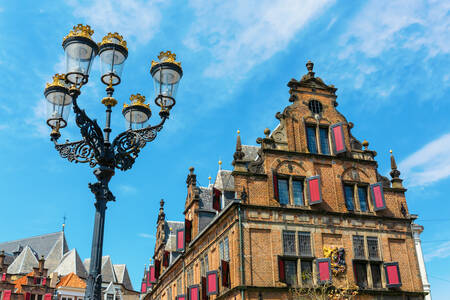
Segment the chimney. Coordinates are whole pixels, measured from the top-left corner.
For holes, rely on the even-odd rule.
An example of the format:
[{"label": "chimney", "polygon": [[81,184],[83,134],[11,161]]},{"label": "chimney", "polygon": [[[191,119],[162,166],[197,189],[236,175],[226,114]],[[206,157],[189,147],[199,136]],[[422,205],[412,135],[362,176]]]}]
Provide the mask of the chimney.
[{"label": "chimney", "polygon": [[3,268],[4,264],[4,260],[5,256],[4,251],[3,249],[0,253],[0,268]]},{"label": "chimney", "polygon": [[42,274],[44,269],[44,264],[45,260],[43,254],[39,260],[39,273]]}]

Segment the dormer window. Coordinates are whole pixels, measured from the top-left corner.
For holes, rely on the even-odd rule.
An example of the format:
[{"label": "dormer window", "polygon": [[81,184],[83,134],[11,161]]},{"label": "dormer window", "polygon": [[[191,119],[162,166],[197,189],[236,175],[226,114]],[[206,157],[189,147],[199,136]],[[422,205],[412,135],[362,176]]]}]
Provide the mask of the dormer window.
[{"label": "dormer window", "polygon": [[355,205],[359,202],[359,211],[364,212],[368,212],[369,210],[367,198],[368,189],[366,188],[369,186],[360,184],[350,183],[344,183],[344,191],[345,203],[348,211],[355,211]]},{"label": "dormer window", "polygon": [[308,106],[310,110],[313,114],[321,114],[323,110],[323,107],[321,103],[317,100],[311,100],[308,104]]}]

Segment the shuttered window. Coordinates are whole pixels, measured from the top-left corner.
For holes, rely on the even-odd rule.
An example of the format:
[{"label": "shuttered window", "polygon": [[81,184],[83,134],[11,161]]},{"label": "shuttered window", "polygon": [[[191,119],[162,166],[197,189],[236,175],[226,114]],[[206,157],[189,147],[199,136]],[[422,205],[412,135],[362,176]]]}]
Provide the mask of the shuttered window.
[{"label": "shuttered window", "polygon": [[354,211],[354,187],[355,186],[351,185],[344,184],[344,190],[345,202],[347,210],[352,211]]},{"label": "shuttered window", "polygon": [[333,125],[330,127],[331,131],[331,134],[333,142],[333,146],[334,154],[337,154],[346,151],[344,135],[343,126],[342,122],[337,124]]},{"label": "shuttered window", "polygon": [[356,282],[358,286],[358,287],[365,288],[368,286],[367,276],[367,272],[366,263],[364,262],[354,262],[353,267],[354,265],[354,271],[356,278]]},{"label": "shuttered window", "polygon": [[329,155],[330,154],[329,143],[328,132],[328,128],[322,127],[320,127],[319,130],[319,138],[320,142],[321,152],[323,154]]},{"label": "shuttered window", "polygon": [[278,178],[278,187],[279,199],[279,203],[285,205],[289,203],[289,183],[288,179]]},{"label": "shuttered window", "polygon": [[306,126],[307,140],[308,149],[310,153],[314,153],[314,154],[318,153],[317,147],[316,136],[316,127],[314,126]]},{"label": "shuttered window", "polygon": [[283,231],[283,250],[285,255],[296,255],[296,247],[295,232],[293,231]]},{"label": "shuttered window", "polygon": [[302,284],[304,285],[308,285],[312,284],[312,278],[313,274],[312,265],[312,261],[305,260],[301,260],[301,264],[300,262],[301,268],[301,276]]},{"label": "shuttered window", "polygon": [[385,268],[386,278],[386,285],[388,288],[399,287],[402,285],[400,275],[399,267],[398,262],[393,262],[389,263],[384,263]]},{"label": "shuttered window", "polygon": [[382,287],[381,274],[381,268],[379,263],[372,263],[370,264],[371,270],[373,287],[376,288],[380,288]]},{"label": "shuttered window", "polygon": [[285,260],[285,271],[286,283],[290,285],[296,286],[297,284],[297,261],[295,260]]},{"label": "shuttered window", "polygon": [[331,283],[331,276],[330,259],[328,258],[322,258],[320,259],[316,259],[317,268],[318,272],[318,283],[321,284],[327,283]]},{"label": "shuttered window", "polygon": [[176,231],[176,245],[177,251],[184,251],[185,241],[184,237],[185,237],[184,233],[184,229],[180,229]]},{"label": "shuttered window", "polygon": [[362,212],[366,212],[368,211],[367,196],[367,188],[362,186],[358,186],[358,196],[360,205],[360,209]]},{"label": "shuttered window", "polygon": [[309,202],[310,205],[317,204],[322,202],[321,190],[321,186],[320,176],[314,176],[306,179],[306,184],[308,189],[307,193]]},{"label": "shuttered window", "polygon": [[386,207],[383,190],[382,184],[380,183],[375,183],[377,184],[372,184],[370,187],[371,191],[371,195],[373,203],[374,209],[376,211],[385,209]]},{"label": "shuttered window", "polygon": [[294,205],[304,205],[303,196],[303,181],[295,180],[293,178],[292,183],[292,190],[294,201]]}]

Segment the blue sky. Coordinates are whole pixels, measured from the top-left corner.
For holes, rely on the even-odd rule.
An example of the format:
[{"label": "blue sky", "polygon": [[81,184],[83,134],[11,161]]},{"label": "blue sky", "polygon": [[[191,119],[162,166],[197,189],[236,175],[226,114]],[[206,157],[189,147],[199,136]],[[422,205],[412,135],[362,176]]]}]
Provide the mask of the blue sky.
[{"label": "blue sky", "polygon": [[[128,42],[129,54],[120,85],[115,89],[119,105],[114,108],[112,124],[114,136],[125,129],[120,107],[130,94],[139,92],[153,99],[153,83],[149,74],[150,63],[161,50],[173,50],[182,63],[184,74],[171,118],[156,140],[143,150],[132,170],[117,173],[110,183],[117,200],[107,208],[104,254],[110,254],[114,263],[126,263],[136,289],[146,263],[153,253],[156,220],[160,198],[166,199],[166,214],[169,219],[181,220],[186,193],[185,180],[190,166],[195,166],[200,184],[208,185],[208,175],[214,178],[219,158],[229,170],[238,128],[245,144],[254,144],[266,127],[273,129],[277,124],[274,114],[289,104],[287,82],[306,73],[305,62],[314,61],[316,75],[338,88],[338,108],[354,125],[353,134],[361,140],[368,139],[371,149],[377,150],[380,172],[389,173],[389,149],[393,149],[408,191],[406,195],[410,211],[420,215],[418,223],[424,225],[423,248],[434,299],[444,299],[450,282],[450,231],[446,229],[450,224],[448,195],[450,191],[450,70],[450,1],[351,1],[339,2],[323,0],[299,1],[290,0],[226,1],[204,0],[181,1],[101,0],[69,1],[0,1],[0,137],[3,142],[0,151],[2,206],[0,241],[60,231],[63,215],[67,216],[66,232],[70,248],[77,248],[83,259],[90,255],[94,208],[92,195],[86,185],[95,179],[87,165],[72,164],[60,158],[48,139],[49,129],[45,124],[44,86],[54,73],[64,71],[62,39],[76,23],[90,24],[95,31],[94,38],[98,41],[108,32],[120,32]],[[105,92],[99,78],[99,62],[95,61],[88,86],[84,88],[78,103],[103,125],[105,108],[99,103]],[[79,133],[72,120],[60,139],[78,140]],[[156,123],[158,118],[155,112],[150,122]]]}]

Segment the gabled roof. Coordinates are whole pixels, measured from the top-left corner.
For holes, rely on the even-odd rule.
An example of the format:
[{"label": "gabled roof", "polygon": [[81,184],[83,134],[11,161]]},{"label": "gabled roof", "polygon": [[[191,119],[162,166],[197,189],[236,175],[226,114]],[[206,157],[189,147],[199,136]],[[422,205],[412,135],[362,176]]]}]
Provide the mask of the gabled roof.
[{"label": "gabled roof", "polygon": [[27,245],[22,251],[19,256],[18,255],[8,268],[7,272],[11,274],[26,274],[33,271],[33,268],[38,266],[39,265],[36,252],[31,247]]},{"label": "gabled roof", "polygon": [[216,188],[223,191],[234,191],[234,178],[232,175],[232,171],[226,170],[219,170],[217,174],[214,186]]},{"label": "gabled roof", "polygon": [[59,282],[58,282],[56,286],[57,288],[62,287],[68,287],[84,289],[86,288],[86,282],[75,274],[76,273],[69,273],[69,274],[61,278]]},{"label": "gabled roof", "polygon": [[117,282],[123,284],[124,287],[129,290],[133,290],[132,284],[125,264],[120,264],[118,265],[113,265],[115,273],[117,280]]},{"label": "gabled roof", "polygon": [[31,237],[8,242],[0,243],[0,250],[4,250],[4,251],[9,253],[13,253],[18,250],[20,251],[20,247],[24,248],[25,246],[29,246],[36,251],[39,256],[44,256],[45,260],[55,246],[55,244],[58,244],[58,247],[61,247],[61,258],[64,253],[68,251],[68,248],[63,231],[59,232]]},{"label": "gabled roof", "polygon": [[58,275],[64,276],[73,273],[83,278],[87,278],[88,274],[76,250],[77,249],[72,249],[72,250],[66,253],[62,259],[60,263],[53,271],[58,273]]},{"label": "gabled roof", "polygon": [[[117,280],[114,273],[114,269],[111,260],[110,256],[103,256],[102,259],[102,265],[101,269],[102,281],[105,282],[117,282]],[[83,264],[84,264],[86,270],[89,270],[90,262],[90,258],[84,260]]]},{"label": "gabled roof", "polygon": [[23,292],[22,287],[22,285],[26,285],[28,282],[28,277],[34,276],[34,272],[31,272],[27,274],[12,282],[15,284],[16,293],[21,293]]}]

